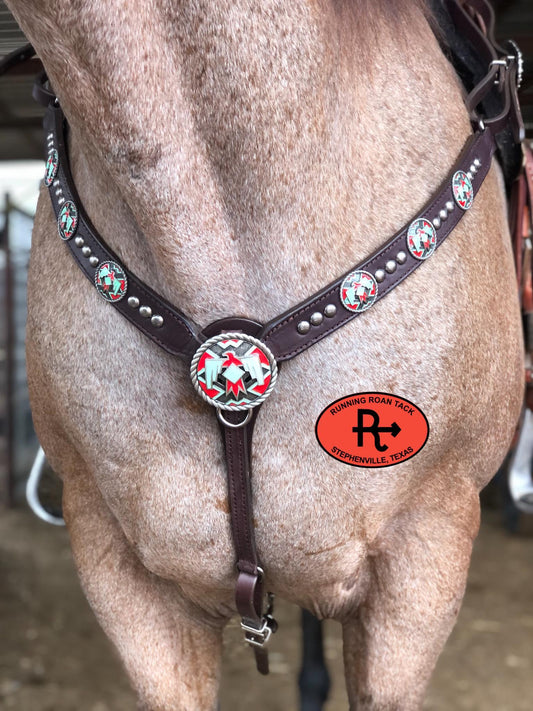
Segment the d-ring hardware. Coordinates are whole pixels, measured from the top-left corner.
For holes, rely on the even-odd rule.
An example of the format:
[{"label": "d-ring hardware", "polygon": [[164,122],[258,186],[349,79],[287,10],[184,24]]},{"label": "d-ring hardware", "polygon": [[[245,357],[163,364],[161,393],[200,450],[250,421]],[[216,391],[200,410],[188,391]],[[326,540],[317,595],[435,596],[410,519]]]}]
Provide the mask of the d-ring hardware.
[{"label": "d-ring hardware", "polygon": [[235,423],[230,422],[225,418],[221,409],[217,408],[217,412],[216,413],[219,420],[226,427],[234,429],[238,429],[244,427],[250,420],[252,416],[252,409],[248,410],[244,418],[241,422]]}]

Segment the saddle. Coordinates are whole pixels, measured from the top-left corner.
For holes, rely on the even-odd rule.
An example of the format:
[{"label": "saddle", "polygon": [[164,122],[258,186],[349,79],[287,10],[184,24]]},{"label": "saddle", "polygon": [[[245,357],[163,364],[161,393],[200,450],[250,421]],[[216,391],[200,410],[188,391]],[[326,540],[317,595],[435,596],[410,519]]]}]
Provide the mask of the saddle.
[{"label": "saddle", "polygon": [[[240,316],[222,319],[202,328],[144,283],[123,264],[96,231],[82,205],[70,171],[67,143],[68,125],[60,105],[43,72],[36,82],[33,96],[45,107],[46,165],[45,178],[57,223],[58,236],[100,296],[161,348],[187,362],[196,394],[215,408],[224,444],[233,541],[237,560],[235,600],[246,642],[254,649],[259,672],[268,673],[267,642],[278,627],[273,615],[273,594],[266,595],[268,572],[263,569],[257,552],[252,518],[251,463],[252,436],[259,409],[275,389],[281,363],[293,358],[366,311],[385,296],[435,253],[472,205],[496,152],[500,153],[509,185],[516,174],[517,150],[525,136],[516,94],[523,69],[519,48],[511,42],[504,48],[494,40],[494,14],[487,0],[433,0],[435,14],[446,31],[440,40],[463,76],[468,93],[465,99],[474,130],[445,180],[421,212],[370,256],[309,298],[264,325]],[[533,171],[533,158],[529,152],[526,175],[521,174],[513,186],[516,230],[520,233],[522,289],[533,316],[533,290],[531,282],[531,242],[524,235],[524,214],[531,218]],[[4,59],[0,73],[35,54],[30,45]]]}]

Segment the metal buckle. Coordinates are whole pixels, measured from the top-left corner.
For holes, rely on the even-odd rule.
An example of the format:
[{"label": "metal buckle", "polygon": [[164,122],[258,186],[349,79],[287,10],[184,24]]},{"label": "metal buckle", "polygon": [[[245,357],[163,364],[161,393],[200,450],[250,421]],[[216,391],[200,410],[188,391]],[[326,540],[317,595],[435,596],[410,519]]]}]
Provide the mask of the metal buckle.
[{"label": "metal buckle", "polygon": [[493,83],[497,86],[501,85],[500,84],[500,78],[502,70],[508,71],[510,63],[510,59],[515,59],[508,56],[504,59],[493,60],[490,64],[488,69],[491,69],[494,67],[500,67],[500,69]]},{"label": "metal buckle", "polygon": [[513,54],[508,54],[503,58],[492,61],[489,66],[489,70],[493,67],[499,67],[500,69],[494,81],[495,85],[499,86],[501,82],[501,75],[502,71],[507,72],[511,67],[513,62],[516,62],[517,71],[516,84],[517,91],[520,88],[523,77],[523,69],[524,65],[522,52],[517,44],[514,40],[507,40],[507,43],[513,48]]},{"label": "metal buckle", "polygon": [[247,624],[241,619],[241,627],[245,634],[245,641],[252,646],[262,648],[267,645],[274,630],[275,620],[269,616],[264,616],[262,619],[262,624],[260,628],[255,627]]},{"label": "metal buckle", "polygon": [[[273,618],[274,604],[274,594],[268,591],[267,596],[267,609],[261,620],[261,627],[257,627],[252,624],[247,624],[244,617],[241,620],[241,627],[245,634],[245,641],[252,646],[262,648],[267,645],[272,634],[276,632],[278,628],[278,622]],[[257,570],[261,578],[264,574],[263,569],[258,566]]]}]

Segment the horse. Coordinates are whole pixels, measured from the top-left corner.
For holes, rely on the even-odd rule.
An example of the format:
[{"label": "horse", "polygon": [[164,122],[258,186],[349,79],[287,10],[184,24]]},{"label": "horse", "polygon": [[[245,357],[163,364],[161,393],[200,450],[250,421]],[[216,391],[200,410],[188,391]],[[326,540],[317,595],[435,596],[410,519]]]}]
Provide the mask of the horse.
[{"label": "horse", "polygon": [[[375,250],[420,211],[447,174],[472,131],[459,80],[435,37],[427,8],[421,0],[264,0],[177,0],[83,2],[8,0],[8,5],[41,58],[68,123],[71,170],[84,209],[119,258],[148,285],[202,326],[237,313],[262,324],[316,291]],[[258,414],[253,457],[253,529],[269,590],[322,618],[334,618],[342,623],[349,708],[362,711],[419,710],[430,674],[458,615],[479,520],[479,492],[501,464],[512,437],[523,399],[523,348],[501,170],[494,162],[470,209],[436,254],[370,310],[284,365],[273,394]],[[64,483],[63,508],[81,584],[100,624],[118,651],[143,709],[154,711],[210,711],[216,708],[223,628],[234,614],[235,555],[231,537],[224,451],[211,408],[193,393],[185,364],[157,347],[100,299],[93,286],[82,279],[58,233],[47,190],[42,188],[35,221],[28,286],[27,362],[35,428],[49,461]],[[387,468],[351,467],[323,453],[315,438],[315,421],[326,406],[347,394],[370,391],[392,393],[413,402],[429,420],[430,438],[418,455]]]}]

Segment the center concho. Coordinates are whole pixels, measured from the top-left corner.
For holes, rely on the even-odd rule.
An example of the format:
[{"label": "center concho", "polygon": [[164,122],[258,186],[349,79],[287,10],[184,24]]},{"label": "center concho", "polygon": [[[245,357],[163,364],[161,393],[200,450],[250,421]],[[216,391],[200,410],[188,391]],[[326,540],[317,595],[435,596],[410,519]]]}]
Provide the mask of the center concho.
[{"label": "center concho", "polygon": [[371,274],[363,270],[356,270],[348,275],[341,284],[340,291],[340,295],[341,301],[345,308],[352,312],[359,313],[371,307],[376,299],[378,292],[377,282]]},{"label": "center concho", "polygon": [[202,398],[214,406],[223,410],[248,410],[261,404],[270,394],[276,382],[278,369],[275,359],[269,348],[259,340],[243,333],[225,333],[211,338],[201,345],[191,361],[191,376],[195,388]]},{"label": "center concho", "polygon": [[453,196],[457,204],[464,210],[469,210],[473,203],[474,193],[472,183],[467,174],[463,171],[457,171],[454,175],[452,181],[452,186]]}]

